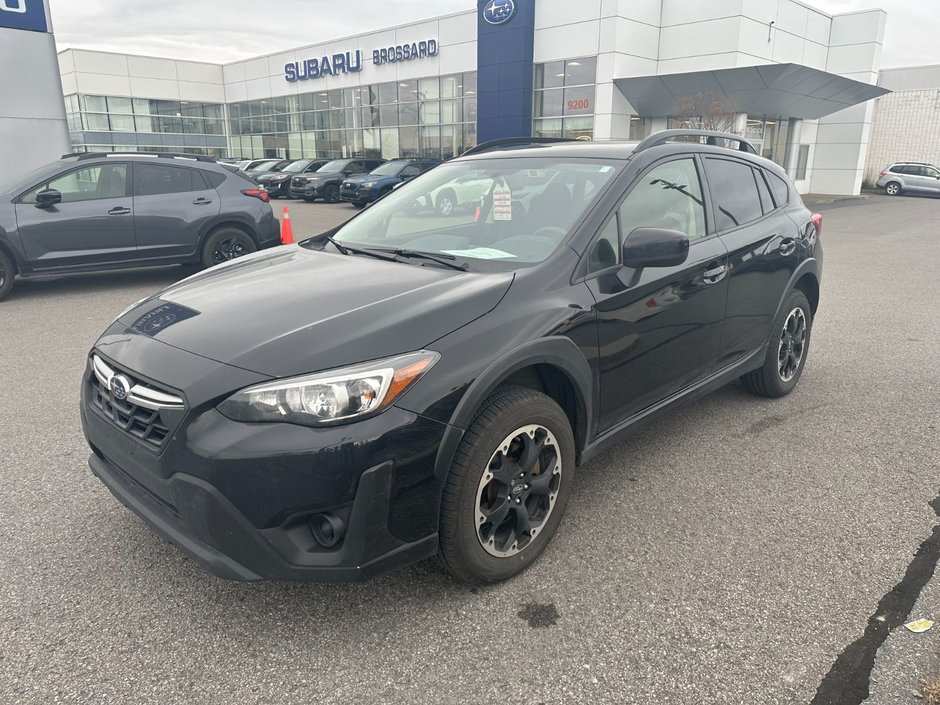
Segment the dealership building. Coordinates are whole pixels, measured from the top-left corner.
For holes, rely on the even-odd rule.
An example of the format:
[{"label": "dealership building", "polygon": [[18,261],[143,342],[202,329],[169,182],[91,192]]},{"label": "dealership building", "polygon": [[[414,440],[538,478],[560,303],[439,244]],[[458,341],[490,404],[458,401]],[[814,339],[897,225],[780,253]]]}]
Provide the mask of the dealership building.
[{"label": "dealership building", "polygon": [[476,9],[226,64],[207,63],[72,49],[57,54],[72,150],[186,151],[238,157],[452,157],[483,140],[524,135],[635,140],[667,127],[707,125],[712,117],[753,141],[759,152],[787,168],[801,192],[857,194],[863,181],[875,98],[888,92],[877,85],[886,14],[879,10],[830,15],[795,0],[481,0]]}]

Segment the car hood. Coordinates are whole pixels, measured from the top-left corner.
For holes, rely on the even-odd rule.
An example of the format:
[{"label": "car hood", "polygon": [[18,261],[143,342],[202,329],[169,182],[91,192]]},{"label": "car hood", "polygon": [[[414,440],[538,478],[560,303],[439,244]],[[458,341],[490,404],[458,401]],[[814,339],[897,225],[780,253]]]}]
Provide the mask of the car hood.
[{"label": "car hood", "polygon": [[[334,178],[344,178],[343,172],[322,172],[318,171],[316,172],[308,173],[304,175],[309,179],[314,179],[325,178],[329,179]],[[347,178],[352,178],[350,177],[344,177]]]},{"label": "car hood", "polygon": [[396,178],[388,176],[367,174],[361,175],[351,176],[345,179],[344,182],[356,184],[375,182],[379,182]]},{"label": "car hood", "polygon": [[360,256],[335,254],[291,246],[252,255],[197,274],[132,307],[118,318],[128,334],[144,335],[198,355],[255,372],[280,377],[328,369],[421,349],[495,308],[512,283],[513,273],[467,273],[411,263],[387,262]]}]

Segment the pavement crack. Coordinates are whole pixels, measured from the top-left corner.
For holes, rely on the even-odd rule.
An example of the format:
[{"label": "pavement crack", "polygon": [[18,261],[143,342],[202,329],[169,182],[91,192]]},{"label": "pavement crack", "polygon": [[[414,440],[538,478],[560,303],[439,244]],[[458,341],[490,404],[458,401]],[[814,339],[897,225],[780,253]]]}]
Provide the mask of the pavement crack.
[{"label": "pavement crack", "polygon": [[[921,592],[934,573],[940,556],[940,524],[936,524],[929,537],[922,542],[909,565],[903,578],[879,602],[876,611],[869,619],[864,634],[841,652],[830,670],[823,679],[810,705],[858,705],[869,697],[871,674],[877,653],[891,632],[906,621]],[[929,503],[936,515],[940,518],[940,495]]]}]

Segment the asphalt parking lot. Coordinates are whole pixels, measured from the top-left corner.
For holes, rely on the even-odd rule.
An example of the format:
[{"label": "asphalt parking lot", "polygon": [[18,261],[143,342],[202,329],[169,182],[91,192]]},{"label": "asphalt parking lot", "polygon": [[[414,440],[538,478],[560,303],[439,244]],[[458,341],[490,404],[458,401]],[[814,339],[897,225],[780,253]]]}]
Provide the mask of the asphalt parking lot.
[{"label": "asphalt parking lot", "polygon": [[[874,197],[824,206],[825,274],[809,360],[799,389],[781,401],[757,400],[735,384],[679,411],[583,468],[560,533],[535,567],[508,583],[483,589],[462,588],[428,562],[363,585],[236,584],[211,577],[122,507],[90,473],[79,423],[78,389],[86,354],[99,332],[129,303],[189,273],[181,267],[20,282],[0,311],[0,703],[637,703],[843,703],[867,681],[864,654],[878,648],[866,632],[939,520],[929,503],[940,494],[940,351],[939,199]],[[350,206],[288,202],[296,236],[315,234],[355,212]],[[883,702],[907,702],[923,673],[901,659],[896,667],[874,669]],[[940,635],[905,635],[898,629],[890,641],[920,638],[940,671]]]}]

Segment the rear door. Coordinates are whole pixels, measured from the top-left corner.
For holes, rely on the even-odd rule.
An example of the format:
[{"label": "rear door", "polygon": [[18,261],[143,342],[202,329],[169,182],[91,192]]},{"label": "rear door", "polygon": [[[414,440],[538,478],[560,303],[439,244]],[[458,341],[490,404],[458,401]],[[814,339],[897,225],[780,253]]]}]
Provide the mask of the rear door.
[{"label": "rear door", "polygon": [[730,364],[761,348],[768,338],[772,321],[790,279],[798,263],[799,228],[787,214],[788,200],[797,197],[788,183],[770,171],[734,157],[708,157],[704,161],[715,212],[717,229],[728,251],[729,263],[728,305],[719,365]]},{"label": "rear door", "polygon": [[[110,161],[77,167],[51,179],[21,196],[15,207],[18,228],[25,252],[33,268],[39,271],[134,261],[137,256],[133,217],[133,201],[129,192],[130,170],[126,162]],[[50,188],[60,192],[62,200],[59,204],[44,208],[37,207],[36,192]]]},{"label": "rear door", "polygon": [[919,187],[924,191],[934,193],[940,192],[940,171],[932,167],[926,166],[916,166],[918,176],[916,177],[919,183]]},{"label": "rear door", "polygon": [[204,227],[220,213],[220,199],[218,193],[208,185],[199,169],[181,165],[136,162],[134,166],[134,222],[139,258],[151,260],[179,260],[195,254],[198,246]]}]

